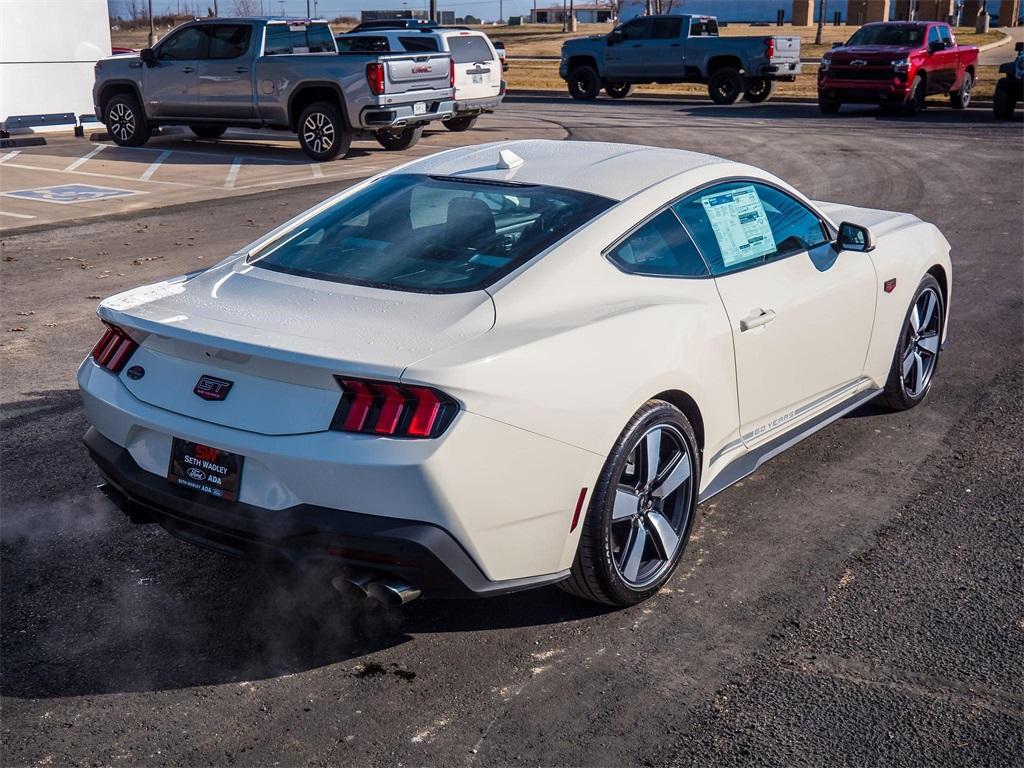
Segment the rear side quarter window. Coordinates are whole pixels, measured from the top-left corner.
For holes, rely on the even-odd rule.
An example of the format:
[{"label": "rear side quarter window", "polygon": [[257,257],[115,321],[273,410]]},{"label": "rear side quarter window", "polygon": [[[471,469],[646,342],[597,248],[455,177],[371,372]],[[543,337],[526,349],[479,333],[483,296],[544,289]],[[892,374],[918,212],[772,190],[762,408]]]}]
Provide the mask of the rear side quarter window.
[{"label": "rear side quarter window", "polygon": [[631,274],[661,277],[704,277],[708,275],[708,270],[699,252],[673,212],[667,209],[633,232],[609,251],[606,257],[622,271]]},{"label": "rear side quarter window", "polygon": [[455,63],[460,64],[488,61],[495,59],[491,49],[482,35],[460,35],[447,38],[450,52]]},{"label": "rear side quarter window", "polygon": [[435,52],[439,51],[439,46],[436,38],[426,35],[419,36],[403,36],[398,39],[404,49],[408,52]]}]

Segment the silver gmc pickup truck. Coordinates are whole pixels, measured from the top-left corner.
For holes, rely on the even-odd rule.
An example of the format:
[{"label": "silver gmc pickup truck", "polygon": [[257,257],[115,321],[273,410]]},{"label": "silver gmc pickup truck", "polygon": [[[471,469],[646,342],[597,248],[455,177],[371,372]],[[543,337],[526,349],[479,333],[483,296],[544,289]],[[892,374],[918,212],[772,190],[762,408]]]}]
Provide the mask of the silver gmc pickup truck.
[{"label": "silver gmc pickup truck", "polygon": [[453,70],[449,53],[384,54],[339,52],[327,21],[266,18],[214,18],[191,21],[176,28],[151,49],[143,49],[138,56],[115,56],[96,63],[93,97],[97,119],[105,123],[113,140],[121,146],[142,146],[156,126],[187,125],[199,138],[216,139],[229,127],[268,128],[296,132],[303,150],[312,158],[322,162],[345,154],[355,136],[372,135],[385,149],[404,150],[417,142],[427,122],[452,118],[454,110]]},{"label": "silver gmc pickup truck", "polygon": [[572,98],[588,100],[596,98],[602,87],[612,98],[626,98],[635,84],[696,82],[707,84],[709,95],[716,104],[731,104],[741,96],[749,102],[763,102],[771,96],[776,80],[792,81],[801,70],[799,37],[765,36],[720,36],[716,17],[681,14],[637,17],[603,35],[565,41],[561,52],[560,75],[567,83]]}]

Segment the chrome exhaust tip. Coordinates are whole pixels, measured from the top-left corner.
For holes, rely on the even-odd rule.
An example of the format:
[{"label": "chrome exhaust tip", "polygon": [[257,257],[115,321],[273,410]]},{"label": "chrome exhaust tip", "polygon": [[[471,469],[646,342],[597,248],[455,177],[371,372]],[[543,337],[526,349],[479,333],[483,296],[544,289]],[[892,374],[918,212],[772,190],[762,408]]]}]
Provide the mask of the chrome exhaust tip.
[{"label": "chrome exhaust tip", "polygon": [[398,577],[386,576],[370,573],[356,573],[334,576],[331,581],[332,587],[342,594],[350,594],[354,591],[358,595],[364,599],[372,599],[384,605],[397,606],[404,605],[421,596],[422,592]]}]

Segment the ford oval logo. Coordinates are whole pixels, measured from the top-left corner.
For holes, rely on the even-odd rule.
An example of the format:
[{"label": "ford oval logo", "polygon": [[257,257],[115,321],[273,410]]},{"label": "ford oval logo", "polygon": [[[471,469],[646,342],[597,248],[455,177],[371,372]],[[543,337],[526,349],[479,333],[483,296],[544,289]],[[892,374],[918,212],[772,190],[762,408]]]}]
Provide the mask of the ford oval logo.
[{"label": "ford oval logo", "polygon": [[192,467],[188,469],[187,473],[190,478],[197,481],[205,481],[207,476],[205,472],[197,468]]}]

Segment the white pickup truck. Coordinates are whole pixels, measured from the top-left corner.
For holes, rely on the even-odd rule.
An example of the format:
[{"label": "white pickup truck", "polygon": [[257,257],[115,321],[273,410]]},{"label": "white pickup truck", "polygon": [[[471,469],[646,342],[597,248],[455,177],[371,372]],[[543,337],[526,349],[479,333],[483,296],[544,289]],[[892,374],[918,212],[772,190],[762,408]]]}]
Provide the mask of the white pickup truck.
[{"label": "white pickup truck", "polygon": [[391,54],[338,51],[332,31],[325,20],[242,18],[214,18],[190,21],[176,28],[151,49],[145,49],[137,56],[116,56],[97,62],[93,95],[96,114],[119,146],[139,146],[147,142],[155,126],[186,125],[200,138],[216,139],[229,127],[271,128],[297,133],[302,149],[312,158],[321,162],[346,154],[354,136],[370,135],[387,149],[401,150],[416,144],[427,122],[449,119],[455,114],[452,58],[447,52]]}]

